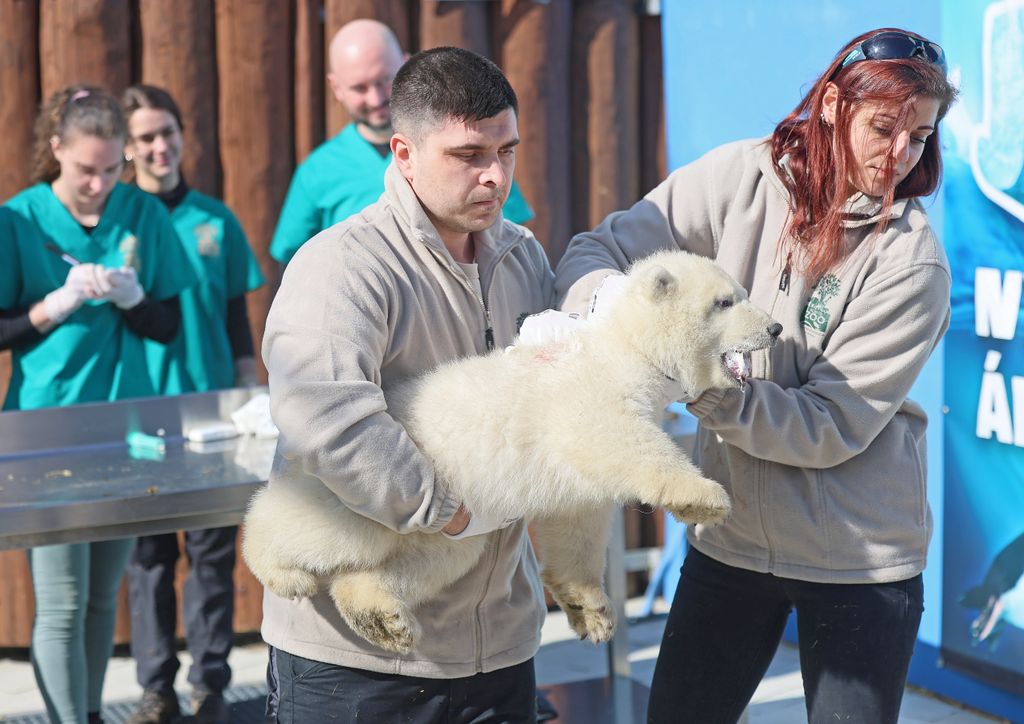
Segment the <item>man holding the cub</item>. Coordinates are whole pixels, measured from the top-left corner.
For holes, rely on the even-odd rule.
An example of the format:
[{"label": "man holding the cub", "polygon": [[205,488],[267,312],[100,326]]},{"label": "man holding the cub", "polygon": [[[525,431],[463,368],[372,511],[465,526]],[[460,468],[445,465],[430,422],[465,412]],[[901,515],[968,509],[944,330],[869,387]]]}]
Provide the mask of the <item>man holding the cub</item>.
[{"label": "man holding the cub", "polygon": [[[300,485],[311,477],[320,481],[350,509],[395,531],[464,535],[499,530],[488,537],[484,556],[467,574],[423,608],[420,644],[407,656],[372,645],[348,628],[326,591],[309,598],[284,599],[265,593],[263,635],[271,647],[270,711],[281,723],[338,720],[396,721],[415,710],[417,721],[534,721],[536,708],[533,663],[545,610],[536,564],[522,521],[501,529],[503,523],[474,519],[449,492],[400,424],[388,415],[382,387],[452,360],[512,344],[518,317],[551,307],[553,276],[542,247],[528,230],[502,219],[501,208],[512,180],[518,136],[516,95],[498,68],[484,58],[457,48],[438,48],[415,55],[395,77],[392,100],[394,164],[387,170],[385,192],[377,203],[306,242],[289,264],[268,318],[264,348],[274,417],[282,435],[270,485]],[[452,445],[473,445],[470,432]]]}]

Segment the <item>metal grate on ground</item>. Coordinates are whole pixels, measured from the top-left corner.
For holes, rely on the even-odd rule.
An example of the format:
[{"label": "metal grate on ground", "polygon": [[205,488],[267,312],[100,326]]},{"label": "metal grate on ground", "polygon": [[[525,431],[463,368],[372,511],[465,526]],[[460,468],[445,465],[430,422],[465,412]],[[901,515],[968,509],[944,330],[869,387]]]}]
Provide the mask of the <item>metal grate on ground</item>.
[{"label": "metal grate on ground", "polygon": [[[229,706],[232,724],[266,724],[269,720],[265,717],[266,687],[254,685],[240,685],[229,687],[224,693],[224,697]],[[122,724],[127,721],[138,705],[138,699],[127,701],[104,703],[102,710],[104,724]],[[49,724],[49,717],[43,712],[8,717],[0,716],[0,721],[4,724]],[[189,697],[179,694],[179,702],[183,712],[189,711]],[[191,716],[184,716],[177,720],[177,724],[188,724],[194,720]]]}]

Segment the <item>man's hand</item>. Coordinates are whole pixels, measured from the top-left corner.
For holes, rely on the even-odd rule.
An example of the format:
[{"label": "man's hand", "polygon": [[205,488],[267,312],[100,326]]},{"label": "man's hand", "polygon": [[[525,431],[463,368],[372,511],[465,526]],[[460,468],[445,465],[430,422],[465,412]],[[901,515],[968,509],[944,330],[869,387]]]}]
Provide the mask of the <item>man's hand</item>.
[{"label": "man's hand", "polygon": [[450,521],[442,530],[442,532],[449,535],[457,535],[463,532],[468,525],[471,517],[470,513],[461,505],[460,506]]}]

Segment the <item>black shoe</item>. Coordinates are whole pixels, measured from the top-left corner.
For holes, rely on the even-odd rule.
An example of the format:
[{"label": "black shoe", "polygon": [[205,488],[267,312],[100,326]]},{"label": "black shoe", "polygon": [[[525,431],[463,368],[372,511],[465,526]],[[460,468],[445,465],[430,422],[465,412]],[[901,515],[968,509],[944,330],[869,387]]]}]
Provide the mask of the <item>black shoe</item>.
[{"label": "black shoe", "polygon": [[139,707],[126,722],[126,724],[169,724],[180,717],[180,707],[175,692],[153,691],[147,690],[143,694]]},{"label": "black shoe", "polygon": [[231,718],[230,711],[221,693],[196,689],[193,693],[191,699],[194,721],[198,724],[230,724]]},{"label": "black shoe", "polygon": [[537,722],[543,722],[553,720],[558,718],[558,712],[543,692],[538,688],[536,692],[537,700]]}]

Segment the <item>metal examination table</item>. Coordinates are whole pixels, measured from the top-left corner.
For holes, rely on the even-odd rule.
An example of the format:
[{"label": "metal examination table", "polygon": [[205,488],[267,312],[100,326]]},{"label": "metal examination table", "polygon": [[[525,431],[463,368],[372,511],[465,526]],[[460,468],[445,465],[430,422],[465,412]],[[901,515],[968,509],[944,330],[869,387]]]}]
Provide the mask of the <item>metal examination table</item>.
[{"label": "metal examination table", "polygon": [[[266,387],[251,388],[4,413],[0,415],[0,550],[59,543],[82,542],[240,524],[250,495],[268,478],[277,440],[242,437],[197,445],[186,440],[191,427],[230,419],[230,414]],[[607,586],[620,623],[608,648],[611,719],[615,724],[633,722],[632,682],[630,676],[622,514],[616,514],[609,548]],[[161,436],[166,444],[163,453],[143,447],[130,447],[125,440],[131,431]]]},{"label": "metal examination table", "polygon": [[[190,427],[229,419],[230,413],[267,388],[253,388],[6,413],[0,414],[0,549],[23,548],[46,544],[99,540],[239,524],[252,491],[267,479],[277,440],[242,437],[205,444],[188,443],[185,438]],[[148,448],[131,447],[125,442],[128,432],[161,433],[167,448],[162,456]]]}]

